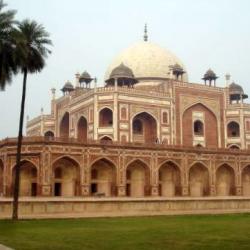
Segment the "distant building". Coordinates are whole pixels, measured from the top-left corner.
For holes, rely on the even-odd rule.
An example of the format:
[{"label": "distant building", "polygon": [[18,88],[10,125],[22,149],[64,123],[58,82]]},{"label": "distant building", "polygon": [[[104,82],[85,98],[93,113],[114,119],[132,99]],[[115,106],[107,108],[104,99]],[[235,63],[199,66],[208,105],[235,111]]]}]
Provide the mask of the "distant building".
[{"label": "distant building", "polygon": [[[133,197],[154,196],[172,197],[177,196],[250,196],[250,105],[243,102],[248,97],[240,85],[230,82],[230,76],[226,75],[225,87],[216,87],[217,75],[210,69],[202,77],[204,83],[189,83],[186,67],[174,54],[149,41],[145,32],[144,41],[137,43],[117,56],[109,66],[105,75],[104,87],[96,87],[96,81],[86,72],[76,75],[74,83],[66,82],[62,89],[63,95],[59,98],[55,98],[55,89],[52,90],[51,113],[41,115],[27,122],[27,135],[24,139],[21,175],[21,196],[61,196],[65,197],[80,196],[129,196]],[[0,194],[10,197],[12,190],[16,148],[16,139],[6,139],[0,142]]]}]

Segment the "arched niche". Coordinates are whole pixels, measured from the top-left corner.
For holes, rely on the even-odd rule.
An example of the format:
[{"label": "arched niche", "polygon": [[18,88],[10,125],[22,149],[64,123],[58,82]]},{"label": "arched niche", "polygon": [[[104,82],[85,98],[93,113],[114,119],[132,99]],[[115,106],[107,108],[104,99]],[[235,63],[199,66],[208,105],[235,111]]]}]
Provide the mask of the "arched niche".
[{"label": "arched niche", "polygon": [[[34,164],[29,161],[22,161],[20,164],[20,180],[19,191],[19,195],[24,197],[37,196],[38,194],[38,173],[37,168]],[[12,170],[12,186],[14,187],[15,176],[16,172],[16,165]]]},{"label": "arched niche", "polygon": [[249,165],[245,167],[242,172],[242,188],[243,196],[250,196],[250,165]]},{"label": "arched niche", "polygon": [[133,140],[134,142],[149,143],[155,143],[157,140],[157,123],[154,117],[148,113],[147,112],[143,112],[138,114],[133,118],[132,123],[132,128]]},{"label": "arched niche", "polygon": [[238,123],[234,121],[232,121],[228,123],[227,126],[227,136],[230,137],[239,137],[240,135],[240,127]]},{"label": "arched niche", "polygon": [[170,161],[165,163],[159,168],[159,193],[161,196],[170,197],[176,196],[181,194],[181,178],[180,171],[177,165],[174,163]]},{"label": "arched niche", "polygon": [[103,144],[111,144],[112,143],[112,139],[108,136],[104,136],[100,138],[100,142]]},{"label": "arched niche", "polygon": [[143,162],[139,160],[136,160],[131,163],[127,166],[126,173],[126,184],[127,184],[126,188],[127,196],[136,197],[143,197],[149,195],[150,195],[150,174],[149,167]]},{"label": "arched niche", "polygon": [[63,117],[60,123],[60,137],[63,138],[69,138],[69,114],[70,113],[66,112]]},{"label": "arched niche", "polygon": [[54,133],[51,131],[47,131],[46,133],[45,131],[44,137],[50,139],[50,138],[54,138]]},{"label": "arched niche", "polygon": [[189,180],[190,196],[196,197],[200,197],[209,195],[209,174],[208,170],[205,166],[200,163],[196,163],[190,168],[189,173]]},{"label": "arched niche", "polygon": [[228,148],[236,150],[239,150],[241,148],[237,145],[233,144],[228,147]]},{"label": "arched niche", "polygon": [[216,190],[217,196],[225,196],[234,195],[235,193],[235,176],[233,168],[226,164],[222,164],[216,171]]},{"label": "arched niche", "polygon": [[117,195],[116,194],[116,168],[112,162],[106,159],[101,159],[97,161],[91,166],[91,195],[104,196],[108,197]]},{"label": "arched niche", "polygon": [[57,160],[57,161],[53,163],[53,190],[54,196],[70,197],[79,196],[80,194],[80,167],[78,163],[72,159],[67,157],[64,157]]},{"label": "arched niche", "polygon": [[78,140],[85,142],[87,141],[88,126],[86,118],[82,116],[78,121],[77,126],[77,136]]},{"label": "arched niche", "polygon": [[99,127],[112,127],[113,125],[113,111],[111,109],[107,108],[103,108],[99,113]]},{"label": "arched niche", "polygon": [[204,136],[204,127],[203,122],[199,121],[201,120],[196,120],[194,123],[193,127],[194,135],[197,136]]}]

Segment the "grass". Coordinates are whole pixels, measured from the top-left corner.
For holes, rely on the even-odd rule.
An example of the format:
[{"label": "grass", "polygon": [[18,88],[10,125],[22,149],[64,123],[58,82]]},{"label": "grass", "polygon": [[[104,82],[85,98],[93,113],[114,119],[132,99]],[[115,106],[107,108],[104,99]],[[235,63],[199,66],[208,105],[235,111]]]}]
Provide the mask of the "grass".
[{"label": "grass", "polygon": [[172,216],[144,217],[114,218],[80,219],[48,220],[26,220],[15,222],[4,220],[0,221],[0,243],[16,249],[37,249],[48,250],[79,249],[83,250],[87,249],[110,250],[135,250],[153,250],[168,249],[175,250],[179,249],[183,250],[188,249],[220,249],[218,250],[229,249],[250,249],[250,214],[239,214],[237,215],[218,215]]}]

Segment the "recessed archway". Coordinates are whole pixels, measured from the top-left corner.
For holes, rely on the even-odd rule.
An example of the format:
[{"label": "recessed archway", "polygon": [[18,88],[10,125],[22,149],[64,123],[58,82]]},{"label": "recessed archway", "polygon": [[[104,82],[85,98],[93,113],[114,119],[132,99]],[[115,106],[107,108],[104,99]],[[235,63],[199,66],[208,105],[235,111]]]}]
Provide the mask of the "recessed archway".
[{"label": "recessed archway", "polygon": [[150,143],[155,143],[157,140],[157,123],[154,117],[148,113],[147,112],[143,112],[138,114],[133,118],[132,123],[132,128],[133,140],[134,142],[138,142],[145,143],[143,142]]},{"label": "recessed archway", "polygon": [[190,192],[190,196],[199,197],[209,195],[209,173],[207,167],[206,167],[200,163],[196,163],[190,168],[189,173],[189,180]]},{"label": "recessed archway", "polygon": [[216,190],[217,196],[225,196],[234,195],[235,193],[235,176],[233,168],[226,164],[223,164],[217,169],[216,174]]},{"label": "recessed archway", "polygon": [[243,196],[250,196],[250,165],[249,165],[245,167],[242,172],[242,190]]},{"label": "recessed archway", "polygon": [[68,138],[69,136],[69,114],[70,113],[66,112],[63,117],[60,124],[60,137],[63,138]]},{"label": "recessed archway", "polygon": [[180,171],[177,165],[170,161],[165,163],[159,168],[159,194],[162,196],[171,197],[182,194],[181,193],[181,182]]},{"label": "recessed archway", "polygon": [[[38,173],[37,168],[34,164],[29,161],[25,161],[25,160],[21,162],[20,169],[20,178],[19,195],[22,196],[28,197],[33,196],[37,196],[38,194]],[[16,170],[16,166],[15,166],[12,171],[12,186],[14,187],[15,176]]]},{"label": "recessed archway", "polygon": [[[182,117],[182,122],[180,125],[180,130],[182,133],[177,130],[177,135],[180,134],[180,138],[182,135],[182,144],[185,146],[194,146],[195,138],[199,136],[205,137],[205,143],[206,147],[213,148],[218,148],[218,127],[217,118],[214,112],[205,105],[201,103],[196,103],[190,107],[185,110]],[[200,114],[203,118],[202,122],[197,119],[195,124],[192,119],[196,117],[196,114]],[[178,135],[177,138],[178,140]]]},{"label": "recessed archway", "polygon": [[104,196],[108,197],[117,195],[116,194],[116,168],[114,164],[110,161],[106,159],[100,159],[93,164],[91,168],[91,195],[100,196]]},{"label": "recessed archway", "polygon": [[2,160],[0,160],[0,197],[3,196],[4,192],[4,182],[3,184],[4,180],[4,166]]},{"label": "recessed archway", "polygon": [[233,144],[231,145],[227,148],[238,150],[240,149],[239,145]]},{"label": "recessed archway", "polygon": [[99,113],[99,127],[112,127],[113,125],[113,113],[111,109],[107,108],[103,108]]},{"label": "recessed archway", "polygon": [[87,126],[87,121],[85,117],[82,116],[79,120],[77,126],[77,136],[78,140],[85,142],[87,141],[87,136],[88,130],[87,128],[88,124]]},{"label": "recessed archway", "polygon": [[78,163],[72,159],[67,157],[64,157],[57,160],[57,161],[53,163],[53,175],[54,179],[53,184],[53,190],[54,196],[71,197],[80,195],[80,167]]},{"label": "recessed archway", "polygon": [[44,137],[50,139],[50,138],[54,138],[54,133],[51,131],[47,131],[46,133],[45,131]]},{"label": "recessed archway", "polygon": [[143,162],[139,160],[136,160],[131,163],[127,166],[126,173],[126,190],[127,196],[136,197],[141,197],[145,196],[150,195],[150,174],[149,167]]},{"label": "recessed archway", "polygon": [[240,135],[240,127],[238,123],[234,121],[232,121],[228,123],[227,128],[227,133],[228,137],[239,137]]}]

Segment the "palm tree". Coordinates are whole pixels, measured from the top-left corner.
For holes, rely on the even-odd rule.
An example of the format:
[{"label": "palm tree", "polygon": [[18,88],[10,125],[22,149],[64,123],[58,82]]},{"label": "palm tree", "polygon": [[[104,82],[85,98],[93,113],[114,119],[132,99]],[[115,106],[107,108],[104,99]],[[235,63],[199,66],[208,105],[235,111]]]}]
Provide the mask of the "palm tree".
[{"label": "palm tree", "polygon": [[13,33],[14,33],[14,28],[13,28],[16,23],[14,19],[16,11],[12,10],[5,11],[3,10],[6,6],[6,4],[2,1],[4,0],[0,0],[0,89],[4,89],[6,85],[6,84],[10,82],[13,74],[17,73],[17,69],[18,69],[15,56],[15,47],[16,49],[15,41]]},{"label": "palm tree", "polygon": [[13,211],[12,218],[16,220],[18,217],[18,205],[19,191],[20,173],[21,151],[23,132],[23,124],[25,104],[26,93],[26,89],[27,77],[28,73],[33,73],[40,72],[44,68],[45,64],[45,58],[52,52],[45,46],[52,45],[52,41],[49,38],[49,33],[45,30],[43,26],[34,21],[26,19],[18,24],[18,31],[16,35],[17,43],[16,42],[17,47],[16,52],[18,60],[18,64],[23,74],[23,84],[20,115],[18,140],[17,149],[16,166],[14,188]]}]

